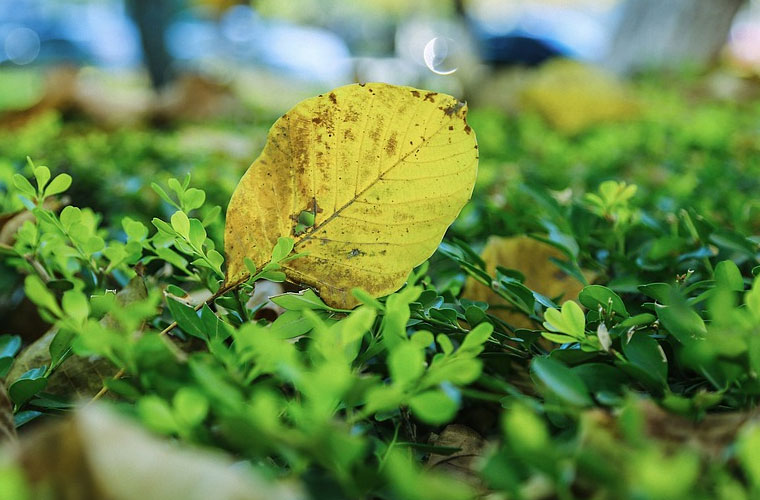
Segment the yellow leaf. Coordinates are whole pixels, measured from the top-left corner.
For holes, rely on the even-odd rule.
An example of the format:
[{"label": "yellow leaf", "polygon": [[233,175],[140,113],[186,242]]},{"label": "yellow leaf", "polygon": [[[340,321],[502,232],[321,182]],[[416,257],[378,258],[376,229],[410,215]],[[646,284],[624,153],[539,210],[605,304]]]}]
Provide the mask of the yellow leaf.
[{"label": "yellow leaf", "polygon": [[[233,195],[228,209],[225,242],[228,264],[226,285],[246,280],[249,273],[243,262],[246,256],[259,268],[267,262],[277,238],[285,235],[295,240],[294,251],[309,255],[282,264],[288,279],[315,287],[325,302],[334,307],[349,308],[358,304],[350,289],[359,286],[377,298],[401,288],[411,269],[425,261],[435,250],[446,230],[471,196],[476,175],[478,154],[475,135],[465,121],[467,106],[448,95],[378,83],[348,85],[298,104],[273,125],[263,152],[243,176]],[[311,212],[315,218],[308,217],[302,217],[302,212]]]},{"label": "yellow leaf", "polygon": [[[563,271],[548,259],[553,258],[566,259],[561,251],[550,245],[526,236],[509,237],[490,237],[480,257],[486,262],[487,271],[493,276],[498,266],[519,270],[525,277],[525,286],[552,299],[561,296],[563,301],[577,298],[584,285]],[[533,328],[537,326],[523,314],[509,309],[509,303],[489,288],[479,283],[472,278],[468,278],[461,297],[491,304],[489,312],[517,328]],[[594,273],[583,271],[585,277],[592,282]]]}]

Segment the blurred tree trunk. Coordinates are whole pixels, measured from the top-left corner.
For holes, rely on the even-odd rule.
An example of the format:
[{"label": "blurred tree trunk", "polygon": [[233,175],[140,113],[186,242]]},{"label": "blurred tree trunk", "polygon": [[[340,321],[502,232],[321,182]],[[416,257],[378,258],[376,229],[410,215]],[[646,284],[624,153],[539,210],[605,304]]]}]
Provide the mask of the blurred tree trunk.
[{"label": "blurred tree trunk", "polygon": [[710,63],[719,53],[726,41],[735,15],[746,0],[626,0],[622,6],[620,22],[614,34],[605,66],[618,73],[628,73],[647,68],[659,69],[687,64],[704,65]]},{"label": "blurred tree trunk", "polygon": [[143,51],[143,59],[150,76],[153,87],[158,90],[163,87],[173,79],[174,73],[171,56],[166,45],[165,36],[176,2],[168,0],[128,0],[127,4],[140,34],[141,44]]}]

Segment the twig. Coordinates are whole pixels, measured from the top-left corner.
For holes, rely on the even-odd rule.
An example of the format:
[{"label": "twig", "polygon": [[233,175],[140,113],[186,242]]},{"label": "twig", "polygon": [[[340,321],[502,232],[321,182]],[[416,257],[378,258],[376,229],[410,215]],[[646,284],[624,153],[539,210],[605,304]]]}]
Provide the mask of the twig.
[{"label": "twig", "polygon": [[[218,291],[208,298],[194,307],[195,312],[199,310],[203,307],[229,291],[238,287],[245,281],[239,281],[234,283],[222,286]],[[98,393],[94,395],[87,405],[91,404],[103,397],[108,391],[108,387],[104,384]],[[159,336],[163,336],[167,334],[177,327],[178,323],[174,321],[158,334]],[[114,381],[122,378],[126,372],[124,368],[121,368],[112,378]]]}]

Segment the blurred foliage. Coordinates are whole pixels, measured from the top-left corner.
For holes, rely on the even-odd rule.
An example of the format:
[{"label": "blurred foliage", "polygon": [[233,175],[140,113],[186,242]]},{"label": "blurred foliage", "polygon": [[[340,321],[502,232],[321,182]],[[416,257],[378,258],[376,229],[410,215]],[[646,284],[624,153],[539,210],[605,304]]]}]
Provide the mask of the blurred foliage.
[{"label": "blurred foliage", "polygon": [[[405,288],[378,301],[356,291],[363,305],[349,313],[328,307],[313,292],[287,293],[268,301],[251,300],[254,291],[283,278],[278,266],[293,246],[281,239],[268,265],[240,290],[221,290],[221,211],[248,161],[234,146],[240,137],[260,148],[272,117],[251,123],[223,120],[150,129],[101,130],[75,118],[49,112],[0,137],[0,200],[4,213],[26,216],[3,245],[4,316],[28,327],[0,338],[0,369],[12,370],[11,359],[22,360],[32,333],[55,332],[39,365],[16,368],[6,381],[16,423],[33,427],[72,408],[71,397],[47,392],[57,371],[68,361],[107,361],[121,375],[102,378],[113,406],[158,434],[227,452],[267,478],[297,480],[313,498],[470,498],[490,491],[500,499],[751,499],[760,496],[760,433],[755,410],[760,389],[760,306],[758,188],[760,163],[760,101],[724,102],[685,93],[659,79],[642,79],[634,89],[641,113],[623,124],[599,123],[568,138],[536,113],[509,116],[493,110],[473,109],[468,118],[480,141],[480,172],[475,194],[432,259],[412,273]],[[521,258],[480,252],[493,237],[530,237],[549,248],[540,266]],[[28,486],[16,467],[0,467],[0,491],[27,492]],[[589,284],[570,293],[536,282],[537,268],[545,275]],[[439,466],[442,455],[466,464],[454,475]],[[41,318],[15,311],[30,300]],[[490,293],[461,294],[466,282]],[[477,457],[464,463],[457,454],[466,449]]]}]

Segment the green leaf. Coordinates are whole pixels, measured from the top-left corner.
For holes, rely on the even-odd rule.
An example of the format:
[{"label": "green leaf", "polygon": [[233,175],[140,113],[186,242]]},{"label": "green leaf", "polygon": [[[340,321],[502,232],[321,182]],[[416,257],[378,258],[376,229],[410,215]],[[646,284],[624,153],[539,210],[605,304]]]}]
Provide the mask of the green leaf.
[{"label": "green leaf", "polygon": [[294,241],[292,238],[284,237],[279,237],[277,242],[275,246],[272,251],[271,260],[274,263],[278,263],[285,258],[290,254],[294,247]]},{"label": "green leaf", "polygon": [[181,209],[170,196],[166,192],[161,186],[154,182],[151,183],[151,188],[158,194],[161,199],[170,205],[178,209]]},{"label": "green leaf", "polygon": [[440,425],[448,422],[455,416],[458,409],[458,403],[441,390],[429,390],[414,396],[409,401],[409,406],[415,416],[423,422],[433,425]]},{"label": "green leaf", "polygon": [[49,184],[45,190],[45,195],[50,196],[62,193],[66,191],[71,186],[72,182],[72,177],[69,175],[64,173],[56,176]]},{"label": "green leaf", "polygon": [[206,337],[222,341],[230,337],[231,333],[231,327],[214,314],[214,313],[207,304],[205,304],[201,309],[200,317],[202,325],[202,329]]},{"label": "green leaf", "polygon": [[11,357],[15,356],[19,350],[21,346],[21,338],[17,335],[12,335],[4,334],[0,336],[0,358]]},{"label": "green leaf", "polygon": [[4,378],[7,374],[14,360],[14,356],[17,354],[21,347],[21,338],[17,335],[0,335],[0,378]]},{"label": "green leaf", "polygon": [[593,311],[597,310],[600,306],[605,310],[609,307],[617,314],[626,319],[629,315],[621,298],[613,291],[606,287],[599,285],[590,285],[585,287],[580,293],[578,297],[580,303],[588,309]]},{"label": "green leaf", "polygon": [[206,197],[205,192],[199,189],[195,188],[189,188],[184,194],[183,198],[183,202],[185,210],[190,211],[199,208],[204,204]]},{"label": "green leaf", "polygon": [[544,323],[544,327],[552,331],[562,333],[581,339],[585,338],[585,318],[583,312],[578,304],[573,301],[566,301],[562,306],[561,311],[556,309],[547,309],[544,314],[545,319]]},{"label": "green leaf", "polygon": [[490,337],[494,327],[489,323],[481,323],[471,330],[465,337],[457,352],[470,351],[474,356],[482,351],[484,345]]},{"label": "green leaf", "polygon": [[30,399],[45,388],[47,384],[47,379],[45,375],[47,367],[42,365],[41,367],[29,370],[23,374],[8,387],[8,394],[14,404],[18,407]]},{"label": "green leaf", "polygon": [[641,285],[637,288],[640,292],[662,304],[669,304],[671,297],[671,285],[664,283],[652,283],[650,284]]},{"label": "green leaf", "polygon": [[590,406],[592,402],[587,389],[582,379],[568,367],[558,361],[547,357],[535,357],[531,364],[531,370],[534,376],[550,391],[560,399],[566,403],[575,406]]},{"label": "green leaf", "polygon": [[33,173],[35,177],[37,184],[38,191],[42,194],[45,190],[45,187],[50,179],[51,175],[50,170],[45,166],[34,167]]},{"label": "green leaf", "polygon": [[182,211],[177,211],[172,215],[171,220],[171,225],[175,232],[187,239],[190,233],[190,222],[186,214]]},{"label": "green leaf", "polygon": [[162,220],[157,218],[152,218],[152,222],[157,229],[161,232],[175,237],[177,233],[171,225]]},{"label": "green leaf", "polygon": [[454,351],[454,347],[449,337],[445,334],[441,333],[436,336],[436,340],[444,354],[449,355]]},{"label": "green leaf", "polygon": [[14,174],[13,178],[14,184],[16,187],[23,195],[32,200],[36,198],[37,194],[36,190],[27,179],[23,176],[19,174]]},{"label": "green leaf", "polygon": [[632,364],[640,368],[645,372],[652,376],[662,384],[666,382],[667,378],[668,368],[667,360],[657,341],[644,333],[639,332],[633,334],[629,342],[622,342],[622,350],[627,360]]},{"label": "green leaf", "polygon": [[703,338],[707,332],[704,321],[697,312],[684,305],[664,306],[657,303],[656,310],[658,318],[667,331],[675,337],[680,342],[684,344],[688,343],[696,339]]},{"label": "green leaf", "polygon": [[72,318],[80,324],[87,320],[90,312],[89,305],[86,295],[80,291],[72,289],[65,292],[62,298],[62,307],[66,315]]},{"label": "green leaf", "polygon": [[725,260],[717,264],[714,271],[714,277],[717,286],[726,288],[735,291],[744,291],[744,282],[740,270],[733,261]]},{"label": "green leaf", "polygon": [[541,336],[552,342],[560,344],[572,343],[580,341],[579,339],[567,335],[550,333],[551,332],[545,332],[541,331]]},{"label": "green leaf", "polygon": [[189,232],[188,236],[190,243],[196,247],[196,248],[201,249],[206,239],[207,235],[206,231],[202,224],[198,219],[193,218],[189,220]]},{"label": "green leaf", "polygon": [[314,324],[302,315],[301,311],[285,311],[271,324],[270,333],[278,338],[286,339],[303,335],[311,331]]},{"label": "green leaf", "polygon": [[68,329],[62,328],[56,334],[53,338],[48,348],[51,358],[50,363],[51,369],[55,369],[70,353],[72,344],[76,336],[76,332]]},{"label": "green leaf", "polygon": [[193,308],[167,296],[167,304],[172,316],[182,330],[189,335],[208,341],[208,336],[204,329],[203,323],[197,312]]},{"label": "green leaf", "polygon": [[28,298],[37,305],[46,309],[58,317],[62,317],[63,313],[53,295],[36,275],[29,275],[25,280],[25,291]]}]

